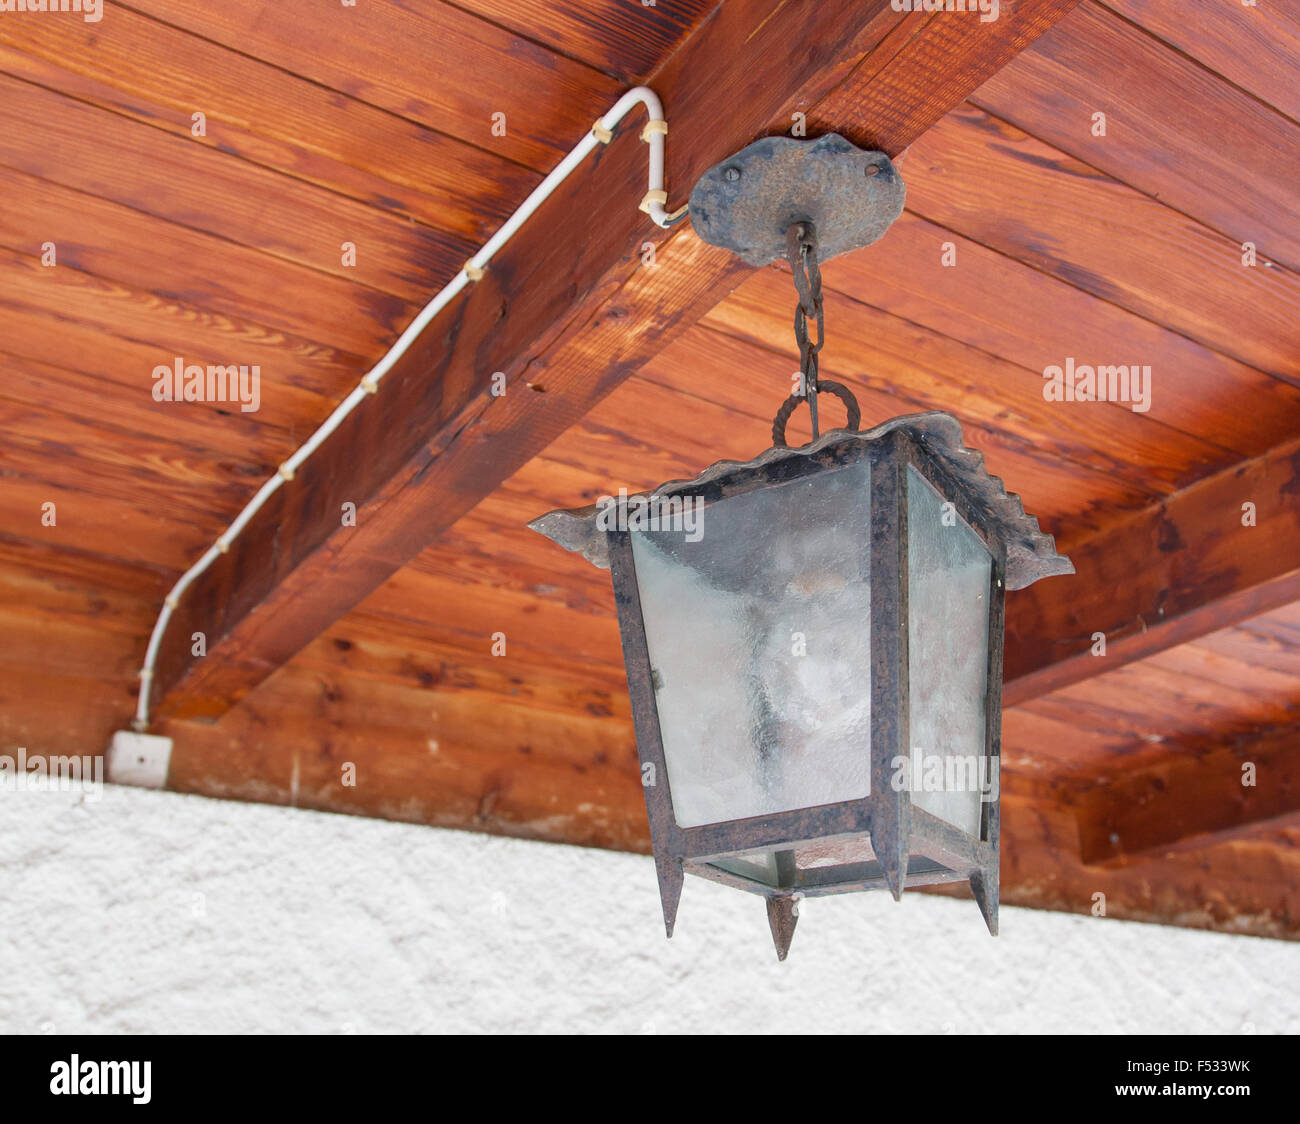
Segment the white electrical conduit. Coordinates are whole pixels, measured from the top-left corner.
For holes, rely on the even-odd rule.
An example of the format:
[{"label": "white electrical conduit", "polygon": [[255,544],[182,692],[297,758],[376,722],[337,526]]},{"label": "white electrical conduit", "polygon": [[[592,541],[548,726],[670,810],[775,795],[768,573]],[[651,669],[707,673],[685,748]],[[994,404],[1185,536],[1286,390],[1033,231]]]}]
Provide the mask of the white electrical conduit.
[{"label": "white electrical conduit", "polygon": [[469,284],[480,279],[490,260],[597,145],[611,141],[613,128],[639,103],[645,106],[649,119],[641,135],[649,145],[648,190],[640,205],[659,227],[667,227],[685,216],[685,207],[671,214],[666,211],[665,168],[665,139],[667,128],[659,98],[649,87],[636,87],[624,94],[530,195],[499,230],[466,264],[453,280],[430,300],[389,350],[301,447],[291,455],[262,487],[206,553],[184,573],[169,592],[151,635],[140,676],[141,684],[133,728],[140,732],[148,728],[150,694],[156,659],[167,625],[183,594],[229,546],[269,498],[290,479],[361,401],[378,390],[380,381],[439,312]]}]

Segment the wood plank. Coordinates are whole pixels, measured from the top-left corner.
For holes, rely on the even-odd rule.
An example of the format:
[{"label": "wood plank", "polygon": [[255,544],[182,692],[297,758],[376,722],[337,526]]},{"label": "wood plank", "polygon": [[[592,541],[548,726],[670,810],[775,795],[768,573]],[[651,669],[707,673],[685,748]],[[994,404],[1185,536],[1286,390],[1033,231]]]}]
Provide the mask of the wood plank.
[{"label": "wood plank", "polygon": [[82,679],[109,679],[128,684],[136,674],[135,639],[106,628],[87,627],[85,623],[57,616],[36,617],[27,606],[0,605],[0,633],[6,638],[0,649],[0,674],[6,677],[13,673],[54,678],[72,676]]},{"label": "wood plank", "polygon": [[[953,112],[914,145],[908,157],[908,207],[926,220],[956,232],[1260,370],[1300,383],[1300,352],[1294,308],[1300,305],[1300,277],[1284,268],[1243,267],[1241,245],[975,107],[967,105]],[[1108,355],[1094,361],[1078,355],[1078,362],[1155,362],[1144,354],[1117,360]]]},{"label": "wood plank", "polygon": [[[545,173],[622,92],[622,83],[581,63],[565,57],[440,0],[425,0],[417,7],[398,0],[367,0],[354,6],[318,5],[307,12],[276,0],[230,0],[215,6],[203,0],[135,0],[131,7],[213,41],[487,151]],[[492,135],[492,114],[506,112],[506,136]]]},{"label": "wood plank", "polygon": [[215,235],[166,221],[100,197],[73,190],[9,168],[0,168],[0,188],[8,203],[0,212],[0,245],[22,255],[40,254],[44,242],[55,243],[57,263],[156,297],[269,328],[368,359],[378,359],[418,310],[416,305],[366,286],[249,248]]},{"label": "wood plank", "polygon": [[166,572],[105,561],[86,554],[42,544],[19,542],[0,538],[0,587],[4,593],[4,601],[13,606],[20,605],[39,618],[79,621],[88,627],[120,633],[138,640],[141,631],[152,623],[156,598],[165,593],[168,585]]},{"label": "wood plank", "polygon": [[[1021,710],[1054,720],[1072,731],[1087,732],[1088,753],[1082,756],[1082,742],[1069,747],[1070,766],[1052,770],[1055,777],[1068,787],[1084,776],[1090,784],[1107,784],[1131,771],[1144,768],[1166,758],[1174,747],[1189,739],[1211,739],[1225,730],[1289,720],[1297,685],[1291,681],[1283,695],[1262,700],[1249,691],[1214,684],[1159,666],[1157,657],[1150,657],[1080,684],[1076,684],[1021,705]],[[1056,757],[1058,746],[1048,745],[1042,750],[1045,761]]]},{"label": "wood plank", "polygon": [[[1116,770],[1129,768],[1144,755],[1160,755],[1169,734],[1191,727],[1200,732],[1216,728],[1220,716],[1213,703],[1182,685],[1159,682],[1140,674],[1142,665],[1137,663],[1021,703],[1018,708],[1037,716],[1052,719],[1065,728],[1089,733],[1094,753],[1082,766],[1096,766],[1099,760]],[[1049,757],[1054,747],[1044,750]]]},{"label": "wood plank", "polygon": [[[6,751],[22,745],[34,753],[101,754],[113,729],[123,728],[134,706],[136,687],[135,668],[140,636],[150,625],[157,599],[167,588],[167,572],[103,560],[71,546],[68,533],[76,511],[60,504],[58,528],[42,528],[47,542],[16,542],[0,535],[0,712],[0,744]],[[0,521],[6,532],[18,527],[7,511]],[[7,480],[0,501],[7,504],[13,491]],[[89,514],[100,515],[103,505],[94,505]]]},{"label": "wood plank", "polygon": [[[134,703],[135,687],[129,680],[110,680],[100,676],[56,675],[44,668],[34,670],[27,666],[6,667],[0,678],[0,744],[7,750],[23,747],[33,754],[99,754],[106,748],[114,730],[123,729]],[[58,722],[50,722],[51,713],[58,713]]]},{"label": "wood plank", "polygon": [[[166,710],[177,715],[221,713],[447,527],[713,303],[741,271],[737,262],[680,230],[659,254],[659,268],[639,268],[645,226],[627,205],[628,187],[643,181],[643,154],[625,133],[603,154],[596,171],[550,199],[479,284],[447,309],[388,377],[381,392],[352,414],[290,488],[281,490],[187,598],[163,649],[155,681]],[[831,92],[827,109],[850,134],[865,121],[887,150],[898,152],[932,119],[1073,5],[1070,0],[1023,3],[997,24],[897,16],[884,3],[756,3],[720,9],[653,78],[674,120],[673,173],[688,183],[723,153],[790,119],[793,90],[815,104]],[[192,630],[221,638],[198,665],[174,638]],[[358,528],[340,529],[336,513],[344,498],[367,506]],[[504,370],[515,390],[496,399],[484,393],[486,375]],[[888,32],[902,28],[910,37],[904,46],[890,39],[886,64],[874,52]],[[732,90],[732,112],[720,121],[714,109],[717,89]],[[853,78],[860,69],[870,79],[863,90]],[[880,132],[901,121],[894,136]]]},{"label": "wood plank", "polygon": [[[976,105],[1079,160],[1193,218],[1237,243],[1255,242],[1260,256],[1294,270],[1300,266],[1300,231],[1292,220],[1295,184],[1300,177],[1300,125],[1092,1],[1080,5],[1004,72],[993,77],[971,99]],[[1106,136],[1092,136],[1092,115],[1098,111],[1106,114]]]},{"label": "wood plank", "polygon": [[1285,4],[1269,3],[1245,5],[1239,0],[1182,0],[1175,6],[1163,0],[1100,0],[1107,8],[1130,20],[1300,123],[1300,13]]},{"label": "wood plank", "polygon": [[435,606],[438,630],[458,637],[467,647],[490,659],[496,635],[504,636],[507,650],[531,651],[540,662],[549,656],[590,665],[601,675],[620,665],[617,627],[607,610],[577,613],[558,598],[540,598],[530,593],[496,590],[490,600],[482,596],[467,597],[463,583],[425,572],[404,569],[366,600],[363,611],[371,615],[386,615],[391,622],[409,621],[412,606]]},{"label": "wood plank", "polygon": [[[1092,487],[1094,496],[1115,506],[1133,506],[1203,475],[1206,459],[1224,459],[1223,451],[1154,422],[1126,407],[1107,403],[1058,404],[1044,401],[1042,374],[973,349],[943,333],[924,328],[850,299],[826,299],[827,342],[821,357],[829,374],[856,378],[886,394],[906,397],[923,409],[947,409],[964,422],[978,423],[998,433],[1000,445],[1020,444],[1025,450],[1037,450],[1045,467],[1055,462],[1076,473],[1080,488]],[[789,357],[790,369],[798,370],[798,355],[789,326],[795,296],[789,277],[772,269],[758,272],[706,317],[703,323],[751,339],[776,341]],[[1122,500],[1116,496],[1118,481],[1130,485]]]},{"label": "wood plank", "polygon": [[1202,849],[1300,813],[1300,731],[1293,725],[1207,739],[1188,740],[1176,745],[1158,765],[1125,773],[1083,797],[1079,811],[1080,854],[1084,864],[1127,865],[1157,856]]},{"label": "wood plank", "polygon": [[1202,642],[1179,645],[1149,657],[1137,666],[1175,676],[1186,686],[1209,695],[1223,712],[1260,725],[1281,725],[1300,713],[1300,677],[1275,665],[1264,665],[1239,659],[1216,646],[1213,641],[1230,628],[1210,635]]},{"label": "wood plank", "polygon": [[[208,530],[188,522],[176,511],[158,510],[143,499],[125,500],[60,488],[44,480],[26,477],[7,465],[4,470],[4,487],[0,489],[0,526],[8,540],[18,539],[65,549],[90,553],[106,560],[118,560],[175,571],[187,565],[199,544],[207,540]],[[53,503],[56,524],[50,527],[44,520],[47,503]]]},{"label": "wood plank", "polygon": [[[1022,439],[1019,416],[1005,407],[990,414],[967,368],[959,388],[946,389],[936,371],[958,371],[963,352],[947,340],[917,332],[914,325],[891,325],[889,317],[880,317],[865,331],[859,324],[860,309],[840,309],[851,327],[831,334],[822,369],[850,387],[859,400],[865,426],[905,413],[952,407],[973,397],[978,412],[959,408],[967,442],[987,454],[989,470],[1011,482],[1043,524],[1065,542],[1097,530],[1113,516],[1112,504],[1141,503],[1140,496],[1159,494],[1147,485],[1137,490],[1094,468],[1078,466],[1041,452],[1034,442]],[[753,435],[741,459],[748,459],[769,445],[771,418],[798,365],[791,350],[788,318],[775,311],[763,310],[771,325],[762,331],[752,330],[748,316],[731,317],[728,300],[647,364],[635,379],[657,383],[689,398],[688,402],[659,409],[667,417],[709,408],[700,404],[717,401],[738,415],[722,428],[700,427],[700,432],[726,434],[736,429]],[[589,431],[593,422],[609,419],[612,408],[624,404],[625,390],[619,390],[584,419],[580,441],[563,437],[547,449],[546,459],[576,462],[584,450],[603,448]],[[721,454],[715,443],[676,470],[645,480],[637,487],[649,487],[681,475],[692,476]],[[810,438],[806,411],[797,412],[787,433],[794,442]],[[722,377],[701,380],[700,370],[725,372]],[[987,365],[986,355],[967,356],[978,367]],[[623,477],[607,474],[600,479],[619,481]],[[637,441],[635,432],[617,440]]]},{"label": "wood plank", "polygon": [[[264,424],[240,424],[240,420],[189,404],[195,411],[173,409],[174,404],[155,402],[151,393],[140,393],[139,384],[123,392],[120,385],[81,371],[53,365],[0,349],[0,400],[40,409],[55,402],[64,414],[134,433],[160,433],[179,446],[210,450],[242,464],[265,466],[269,472],[290,449],[286,434]],[[75,334],[70,322],[32,316],[24,321],[28,327],[43,326],[47,340],[55,343],[47,351],[66,350],[70,336],[79,348],[92,333],[86,328]],[[143,345],[114,347],[111,340],[101,337],[106,346],[101,349],[101,361],[111,362],[120,355],[130,358],[117,369],[138,372]],[[0,308],[0,337],[6,326],[24,318]],[[29,342],[35,343],[36,332],[29,334]],[[12,333],[2,343],[12,343]],[[69,361],[76,362],[76,355],[68,355]]]},{"label": "wood plank", "polygon": [[[1008,597],[1004,701],[1012,705],[1300,599],[1300,457],[1300,441],[1295,441],[1198,483],[1070,548],[1077,575],[1038,584]],[[1096,633],[1105,634],[1106,655],[1091,655]],[[1255,504],[1255,526],[1244,525],[1243,504]]]},{"label": "wood plank", "polygon": [[1300,678],[1300,631],[1280,620],[1281,611],[1250,619],[1235,628],[1220,631],[1193,642],[1192,646],[1200,647],[1212,652],[1225,654],[1251,666],[1269,669]]},{"label": "wood plank", "polygon": [[569,0],[536,0],[524,8],[512,0],[460,0],[458,5],[482,18],[635,86],[723,1],[719,0],[655,0],[654,4],[630,3],[625,0],[591,0],[575,5]]},{"label": "wood plank", "polygon": [[184,447],[170,437],[125,430],[65,413],[9,402],[0,394],[0,431],[6,436],[0,458],[7,470],[49,484],[57,493],[74,492],[132,503],[142,501],[159,511],[173,513],[211,537],[220,532],[243,504],[249,484],[264,477],[268,466],[232,464],[227,458],[202,447]]},{"label": "wood plank", "polygon": [[[540,596],[557,596],[588,611],[613,613],[608,574],[591,567],[580,569],[565,556],[556,556],[553,551],[538,548],[547,544],[534,542],[534,534],[512,519],[508,523],[485,517],[486,502],[444,536],[413,559],[408,568],[444,576],[468,575],[470,580],[487,586],[516,589]],[[423,615],[426,619],[436,614],[436,608]]]},{"label": "wood plank", "polygon": [[[465,239],[422,226],[319,187],[225,155],[221,151],[108,112],[20,80],[0,74],[0,163],[78,191],[100,196],[166,220],[194,228],[420,304],[456,272],[477,246]],[[354,267],[343,265],[341,246],[348,240],[362,248]]]},{"label": "wood plank", "polygon": [[[287,668],[220,725],[166,722],[160,731],[175,739],[168,788],[230,798],[260,800],[487,832],[626,849],[645,849],[644,807],[630,721],[615,717],[560,715],[508,703],[493,697],[366,681],[359,684],[297,667]],[[344,784],[343,765],[355,766],[355,785]]]},{"label": "wood plank", "polygon": [[1004,708],[1003,717],[1002,769],[1010,773],[1028,774],[1043,782],[1054,785],[1063,777],[1081,772],[1112,752],[1112,740],[1088,725],[1080,726],[1077,722],[1061,720],[1023,706]]},{"label": "wood plank", "polygon": [[1075,809],[1012,796],[1003,796],[1001,891],[1003,904],[1057,910],[1112,920],[1129,920],[1294,940],[1300,937],[1300,851],[1273,843],[1265,836],[1246,836],[1193,852],[1157,856],[1150,862],[1117,869],[1083,865],[1078,856],[1078,829]]},{"label": "wood plank", "polygon": [[[121,6],[107,21],[7,20],[0,24],[0,70],[148,125],[194,144],[304,180],[479,244],[487,239],[540,178],[538,173],[496,154],[335,91]],[[192,136],[193,113],[204,113],[206,136]],[[318,11],[295,13],[300,25],[328,18]]]},{"label": "wood plank", "polygon": [[508,648],[511,659],[484,657],[481,645],[473,652],[462,642],[428,636],[420,626],[404,624],[399,633],[392,620],[362,610],[353,613],[328,634],[309,645],[295,658],[294,665],[348,681],[361,679],[425,687],[450,692],[494,696],[531,709],[631,720],[625,681],[617,668],[605,669],[609,674],[596,675],[589,665],[576,666],[558,658],[530,661],[516,658],[527,653]]},{"label": "wood plank", "polygon": [[[826,287],[1040,373],[1071,355],[1102,361],[1150,363],[1155,383],[1145,418],[1163,423],[1224,451],[1206,454],[1202,473],[1281,443],[1300,432],[1300,387],[1270,376],[1003,253],[998,252],[906,211],[881,242],[862,253],[846,255],[825,264]],[[945,263],[949,245],[956,257],[951,265]],[[926,172],[909,166],[909,179]]]},{"label": "wood plank", "polygon": [[[0,297],[0,375],[4,375],[0,398],[38,406],[52,402],[61,403],[68,413],[96,417],[134,432],[166,434],[182,445],[187,443],[222,454],[232,465],[279,464],[310,429],[291,416],[267,417],[275,412],[265,406],[256,413],[231,412],[223,403],[172,403],[153,400],[151,371],[161,358],[155,345],[118,335],[104,327],[49,315],[37,304],[14,308]],[[190,355],[198,361],[223,362],[221,354]],[[323,416],[327,407],[322,404],[316,417]]]},{"label": "wood plank", "polygon": [[356,356],[231,317],[95,277],[68,266],[42,268],[39,258],[0,249],[0,305],[18,314],[15,332],[5,338],[5,348],[43,359],[47,353],[28,338],[50,331],[42,319],[51,316],[97,334],[148,343],[137,351],[146,360],[137,367],[115,371],[117,382],[144,398],[153,398],[155,366],[185,363],[257,366],[260,370],[258,409],[245,411],[230,402],[158,403],[172,410],[179,408],[214,414],[223,411],[243,414],[245,426],[264,422],[282,430],[323,418],[334,405],[331,393],[352,385],[362,361]]}]

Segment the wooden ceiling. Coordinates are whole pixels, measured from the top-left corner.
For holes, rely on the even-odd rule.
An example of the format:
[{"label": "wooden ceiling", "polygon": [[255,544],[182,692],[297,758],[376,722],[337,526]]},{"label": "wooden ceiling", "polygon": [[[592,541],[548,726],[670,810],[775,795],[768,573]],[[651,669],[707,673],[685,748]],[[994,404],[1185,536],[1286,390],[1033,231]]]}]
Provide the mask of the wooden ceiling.
[{"label": "wooden ceiling", "polygon": [[[35,751],[97,753],[131,718],[145,644],[167,590],[441,287],[627,86],[647,79],[666,96],[671,206],[700,170],[802,110],[813,134],[831,129],[905,153],[908,211],[879,244],[827,264],[825,372],[856,391],[867,423],[922,409],[948,409],[1081,571],[1008,597],[1002,901],[1086,913],[1105,892],[1110,916],[1290,938],[1300,936],[1300,269],[1300,12],[1230,0],[1007,1],[985,31],[971,13],[899,16],[885,4],[596,0],[380,0],[308,10],[268,0],[130,0],[91,24],[69,15],[0,16],[0,740]],[[777,267],[749,272],[680,229],[665,241],[634,208],[644,189],[644,155],[629,123],[577,187],[520,235],[520,247],[402,374],[425,415],[385,414],[298,496],[331,497],[357,473],[366,545],[286,547],[306,533],[292,485],[266,526],[177,620],[182,641],[201,614],[228,614],[208,672],[176,670],[174,715],[158,731],[174,738],[170,788],[604,847],[647,850],[648,839],[608,576],[524,528],[529,518],[624,487],[635,490],[761,451],[795,365],[790,277]],[[153,401],[151,371],[174,359],[261,365],[262,408]],[[1042,371],[1066,360],[1151,366],[1151,408],[1045,401]],[[495,368],[510,374],[504,420],[484,411],[480,382]],[[638,269],[645,239],[658,242],[655,273]],[[1259,787],[1240,788],[1241,761],[1258,762]]]}]

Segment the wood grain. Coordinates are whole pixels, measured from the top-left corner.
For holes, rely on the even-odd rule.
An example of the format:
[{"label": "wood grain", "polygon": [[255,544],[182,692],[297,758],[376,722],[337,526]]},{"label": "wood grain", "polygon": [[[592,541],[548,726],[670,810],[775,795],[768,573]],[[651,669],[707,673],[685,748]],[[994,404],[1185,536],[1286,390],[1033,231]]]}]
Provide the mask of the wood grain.
[{"label": "wood grain", "polygon": [[[276,66],[120,6],[107,21],[7,20],[0,27],[0,70],[220,153],[319,186],[477,244],[487,240],[541,175],[493,151],[463,141],[300,77]],[[193,136],[193,113],[204,114],[204,136]]]},{"label": "wood grain", "polygon": [[[1094,168],[1149,195],[1240,244],[1249,240],[1257,246],[1259,255],[1294,270],[1300,267],[1300,233],[1292,217],[1293,186],[1300,177],[1300,125],[1192,60],[1168,51],[1160,41],[1091,1],[1081,5],[1003,73],[993,76],[972,98],[973,103]],[[1106,135],[1092,136],[1093,113],[1106,114]]]},{"label": "wood grain", "polygon": [[[1300,598],[1300,442],[1292,442],[1201,482],[1071,548],[1077,575],[1043,582],[1008,597],[1004,699],[1011,705],[1217,629]],[[1105,655],[1093,656],[1095,634],[1105,635]],[[1247,523],[1246,504],[1254,505],[1253,525]]]},{"label": "wood grain", "polygon": [[[1146,418],[1201,439],[1203,473],[1281,443],[1300,432],[1300,387],[1262,372],[1033,266],[907,212],[869,252],[847,255],[827,263],[824,275],[829,288],[1039,373],[1071,356],[1096,362],[1151,363],[1153,384]],[[1063,408],[1095,414],[1108,406],[1076,404]],[[916,165],[908,165],[909,179],[914,181]]]},{"label": "wood grain", "polygon": [[[793,115],[892,150],[944,112],[933,89],[981,102],[948,116],[911,146],[902,165],[914,206],[878,245],[827,265],[828,369],[852,383],[870,421],[932,406],[954,408],[995,469],[1071,550],[1103,549],[1110,562],[1024,592],[1023,657],[1049,677],[1003,715],[1003,900],[1088,914],[1103,891],[1109,916],[1295,939],[1300,815],[1230,788],[1239,751],[1294,727],[1300,700],[1300,609],[1287,585],[1298,499],[1285,472],[1253,461],[1300,436],[1295,280],[1286,270],[1239,267],[1237,229],[1295,211],[1285,143],[1296,120],[1296,17],[1279,4],[1087,2],[980,91],[975,87],[1023,42],[1008,2],[977,58],[962,53],[962,16],[888,18],[847,47],[842,26],[786,44],[763,38],[791,5],[757,0],[422,3],[367,0],[355,10],[254,1],[139,0],[101,22],[0,19],[0,622],[0,742],[51,752],[97,753],[134,712],[139,658],[164,593],[227,517],[380,354],[415,309],[628,84],[649,74],[668,100],[670,190],[676,203],[699,168],[756,133],[788,129]],[[500,277],[424,358],[464,348],[463,380],[442,383],[433,414],[515,354],[508,410],[473,412],[436,451],[461,469],[423,478],[449,508],[394,505],[393,554],[355,560],[376,586],[349,612],[305,629],[302,648],[217,725],[174,721],[173,789],[565,842],[645,851],[645,823],[608,576],[523,527],[537,512],[692,474],[719,456],[750,457],[768,445],[771,415],[793,372],[788,274],[733,275],[685,237],[660,244],[654,284],[637,267],[648,224],[629,207],[643,188],[644,154],[633,122],[589,170],[609,202],[551,222],[567,238],[503,266],[516,289],[542,288],[533,308],[555,338],[500,334]],[[256,414],[152,401],[148,375],[161,353],[214,361],[251,354],[267,378],[267,404]],[[1151,413],[1104,405],[1047,409],[1035,389],[1044,367],[1069,355],[1154,365]],[[757,32],[754,74],[664,67],[692,36],[720,56]],[[1052,690],[1051,675],[1098,617],[1120,630],[1106,660],[1064,660],[1068,683]],[[1071,116],[1094,104],[1112,115],[1111,146],[1097,153]],[[700,323],[673,322],[696,283],[723,301]],[[1243,497],[1259,503],[1259,527],[1214,529]],[[766,58],[819,76],[799,90],[763,72]],[[392,410],[372,440],[391,443],[415,415]],[[339,262],[342,227],[361,232],[357,269]],[[309,617],[315,592],[306,581],[284,611]],[[37,265],[44,241],[58,243],[59,268]],[[207,113],[208,136],[189,135],[193,110]],[[506,112],[507,137],[491,137],[488,116]],[[40,525],[44,501],[58,502],[58,527]],[[585,285],[599,311],[572,312]]]},{"label": "wood grain", "polygon": [[1285,4],[1270,3],[1246,5],[1236,0],[1184,0],[1174,7],[1160,0],[1101,0],[1105,7],[1140,26],[1254,96],[1300,122],[1300,13]]},{"label": "wood grain", "polygon": [[[190,227],[421,304],[431,291],[449,279],[478,246],[465,239],[412,223],[336,193],[242,160],[232,160],[218,149],[140,123],[18,79],[0,75],[0,162],[80,192],[96,195],[174,223]],[[355,268],[343,265],[342,243],[349,241],[360,247]],[[80,154],[75,161],[60,157],[69,150]]]},{"label": "wood grain", "polygon": [[668,56],[699,23],[720,6],[723,0],[656,0],[655,4],[630,3],[625,0],[591,0],[575,5],[569,0],[536,0],[525,8],[511,0],[459,0],[459,6],[482,18],[630,84],[637,84],[659,61]]},{"label": "wood grain", "polygon": [[948,116],[914,145],[908,157],[910,209],[921,217],[1007,255],[1267,373],[1300,382],[1300,354],[1294,309],[1300,301],[1300,279],[1285,269],[1243,266],[1240,241],[1223,235],[970,105]]},{"label": "wood grain", "polygon": [[[544,173],[554,165],[623,91],[620,81],[462,10],[458,5],[427,0],[416,6],[396,0],[367,0],[354,6],[323,6],[309,18],[278,0],[231,0],[215,6],[202,0],[134,0],[132,7],[234,51],[268,61],[324,87],[381,108],[467,144]],[[506,135],[493,136],[493,113],[506,113]]]},{"label": "wood grain", "polygon": [[[157,680],[164,713],[218,715],[481,498],[713,303],[738,271],[736,263],[678,233],[664,252],[682,255],[668,268],[637,270],[636,225],[597,174],[552,197],[480,285],[448,309],[395,368],[383,393],[350,416],[293,489],[281,490],[228,555],[197,586],[178,626],[221,638],[201,664],[170,640],[163,649]],[[878,142],[897,152],[980,79],[1072,5],[1045,1],[1023,5],[989,37],[971,21],[956,38],[948,22],[897,17],[886,6],[786,5],[756,27],[750,10],[724,8],[670,59],[654,80],[675,118],[673,159],[689,180],[724,152],[789,119],[790,89],[861,112],[894,99],[909,102],[892,138],[879,131],[889,125],[870,118]],[[623,146],[609,149],[613,182],[635,182],[640,155]],[[360,533],[340,536],[336,513],[344,500],[371,505]],[[712,107],[719,84],[747,90],[721,131]],[[501,369],[524,392],[493,399],[484,396],[484,373]],[[420,419],[401,447],[389,440],[400,419]],[[875,50],[888,32],[902,28],[907,43],[887,42],[885,64]],[[445,353],[445,340],[471,340]],[[583,231],[556,237],[566,223]],[[770,82],[775,67],[784,81]]]},{"label": "wood grain", "polygon": [[1252,730],[1231,737],[1219,736],[1211,740],[1185,740],[1169,747],[1168,755],[1157,764],[1129,771],[1102,789],[1094,789],[1083,798],[1079,811],[1080,853],[1083,863],[1126,865],[1162,855],[1201,849],[1280,822],[1289,822],[1300,809],[1300,731],[1293,725],[1278,729]]}]

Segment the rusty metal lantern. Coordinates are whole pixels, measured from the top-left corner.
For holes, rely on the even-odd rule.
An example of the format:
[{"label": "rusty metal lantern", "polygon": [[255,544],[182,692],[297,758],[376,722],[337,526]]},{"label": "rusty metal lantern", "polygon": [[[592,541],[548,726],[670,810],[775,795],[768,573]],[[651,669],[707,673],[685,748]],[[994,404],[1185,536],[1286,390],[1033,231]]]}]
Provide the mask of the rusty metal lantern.
[{"label": "rusty metal lantern", "polygon": [[[822,341],[817,232],[829,216],[816,211],[817,197],[777,200],[778,212],[758,220],[768,247],[784,243],[800,290],[796,320],[805,390],[783,406],[774,426],[774,447],[747,463],[721,461],[689,481],[673,481],[642,494],[609,496],[584,509],[553,511],[529,525],[612,573],[653,849],[669,937],[686,872],[763,896],[779,958],[785,959],[797,918],[798,900],[847,892],[968,881],[991,932],[997,933],[999,866],[998,775],[1004,594],[1046,576],[1074,572],[1017,498],[987,473],[982,455],[966,447],[956,418],[942,412],[899,417],[862,433],[848,389],[817,380],[817,352]],[[718,235],[717,185],[732,183],[752,167],[745,151],[706,175],[692,196],[692,215],[698,228],[705,218],[695,212],[702,186],[715,197],[707,212],[715,238],[754,247],[753,227]],[[771,171],[773,145],[796,161],[889,162],[883,154],[863,154],[844,143],[792,150],[782,137],[758,143],[767,147],[758,165]],[[848,406],[849,427],[817,434],[816,392],[830,390]],[[813,415],[814,440],[798,449],[785,445],[785,423],[795,405],[807,402]]]}]

